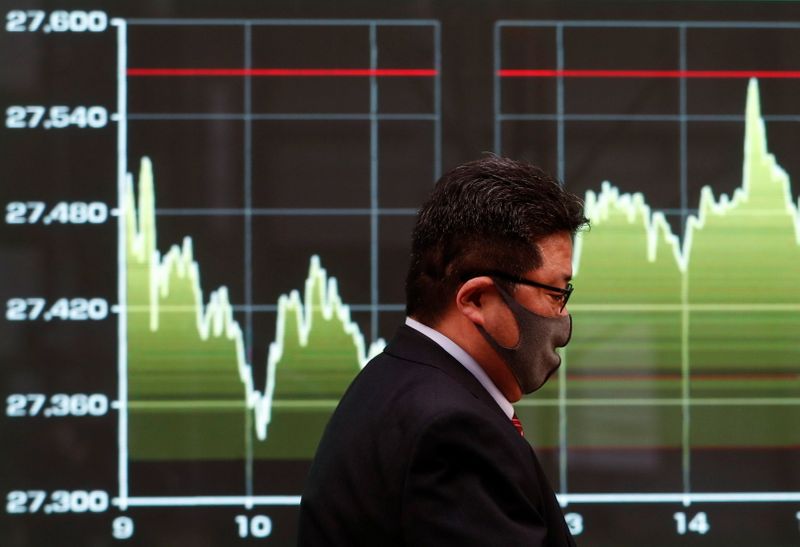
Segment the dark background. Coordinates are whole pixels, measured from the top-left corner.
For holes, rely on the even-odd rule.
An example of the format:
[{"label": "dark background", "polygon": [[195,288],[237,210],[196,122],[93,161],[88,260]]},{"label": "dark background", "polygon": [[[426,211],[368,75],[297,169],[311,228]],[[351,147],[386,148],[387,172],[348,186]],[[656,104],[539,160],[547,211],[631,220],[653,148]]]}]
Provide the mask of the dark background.
[{"label": "dark background", "polygon": [[[159,215],[159,248],[163,251],[189,234],[193,239],[205,294],[222,284],[230,287],[233,303],[245,304],[244,279],[250,274],[254,289],[251,303],[267,306],[292,289],[301,289],[311,253],[320,253],[324,267],[339,279],[341,294],[367,338],[388,337],[402,320],[402,289],[414,211],[433,182],[431,123],[381,123],[380,205],[407,211],[379,217],[379,248],[380,315],[378,333],[370,332],[369,216],[262,216],[253,218],[253,269],[245,272],[242,216]],[[2,9],[103,9],[113,18],[284,18],[431,19],[441,23],[442,169],[447,169],[494,149],[493,42],[494,22],[507,19],[799,21],[800,5],[790,2],[573,2],[493,1],[381,2],[348,0],[276,2],[2,2]],[[364,123],[265,122],[253,124],[253,207],[369,207],[364,146],[370,129]],[[580,545],[796,545],[799,539],[796,503],[745,505],[589,505],[566,508],[583,514],[587,532],[578,538]],[[242,121],[129,122],[129,169],[135,174],[140,156],[153,157],[159,208],[237,208],[243,205]],[[104,105],[113,113],[116,103],[116,41],[113,27],[101,34],[0,33],[0,105]],[[116,126],[110,123],[104,130],[0,130],[0,205],[19,200],[116,202]],[[98,226],[11,226],[0,227],[0,301],[27,296],[116,298],[116,222]],[[116,415],[92,419],[1,419],[0,496],[12,490],[101,489],[117,492]],[[110,538],[114,509],[99,515],[1,515],[0,545],[220,545],[237,543],[235,514],[267,514],[273,519],[274,533],[261,544],[293,545],[295,508],[132,509],[137,534],[123,542]],[[0,322],[0,386],[3,398],[12,393],[116,393],[116,322],[94,323]],[[654,209],[680,209],[678,126],[674,123],[571,122],[566,125],[566,186],[581,195],[609,178],[623,191],[643,191]],[[800,30],[688,30],[688,68],[800,70]],[[635,29],[567,30],[565,38],[567,68],[678,68],[675,32]],[[129,65],[163,63],[167,66],[236,66],[242,47],[240,29],[152,31],[129,27]],[[688,210],[696,207],[702,185],[729,193],[740,184],[742,122],[695,122],[688,126]],[[678,81],[581,81],[566,83],[566,113],[678,114]],[[221,82],[130,82],[129,112],[242,112],[242,81],[232,79]],[[320,89],[311,81],[287,90],[253,81],[253,111],[266,112],[273,106],[368,112],[368,95],[362,82],[340,82],[335,89]],[[295,43],[285,27],[273,33],[257,30],[253,66],[278,66],[281,59],[329,47],[330,61],[368,66],[367,43],[313,32]],[[556,172],[556,124],[545,121],[505,126],[502,153],[535,161]],[[687,83],[687,113],[742,115],[747,80],[696,81]],[[412,37],[394,28],[381,33],[384,67],[429,67],[432,49],[424,32]],[[379,112],[432,111],[428,83],[381,82]],[[503,111],[555,113],[555,95],[551,82],[504,86]],[[530,67],[555,68],[553,41],[545,28],[534,35],[505,36],[507,61],[530,60],[528,48],[540,55]],[[769,147],[789,174],[800,174],[797,123],[768,121]],[[799,115],[800,84],[792,80],[761,83],[764,115]],[[252,363],[263,363],[274,331],[274,313],[268,309],[252,314]],[[712,528],[708,534],[676,535],[673,513],[707,511]],[[337,186],[331,191],[315,175],[322,170]],[[304,464],[287,464],[289,474],[302,476]],[[680,211],[667,216],[679,233]],[[212,466],[195,470],[196,475],[215,475]],[[239,310],[236,318],[245,325],[248,316]]]}]

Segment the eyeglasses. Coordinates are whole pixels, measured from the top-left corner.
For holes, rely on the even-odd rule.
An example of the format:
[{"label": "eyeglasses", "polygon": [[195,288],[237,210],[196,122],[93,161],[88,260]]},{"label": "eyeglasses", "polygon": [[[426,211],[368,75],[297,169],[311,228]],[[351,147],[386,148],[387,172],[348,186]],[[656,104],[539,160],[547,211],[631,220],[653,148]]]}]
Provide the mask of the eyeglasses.
[{"label": "eyeglasses", "polygon": [[561,307],[559,311],[563,311],[574,289],[573,283],[568,283],[566,288],[561,288],[548,285],[509,274],[505,272],[493,270],[471,273],[467,278],[479,276],[486,276],[501,279],[510,282],[539,288],[554,292],[559,294],[561,299]]}]

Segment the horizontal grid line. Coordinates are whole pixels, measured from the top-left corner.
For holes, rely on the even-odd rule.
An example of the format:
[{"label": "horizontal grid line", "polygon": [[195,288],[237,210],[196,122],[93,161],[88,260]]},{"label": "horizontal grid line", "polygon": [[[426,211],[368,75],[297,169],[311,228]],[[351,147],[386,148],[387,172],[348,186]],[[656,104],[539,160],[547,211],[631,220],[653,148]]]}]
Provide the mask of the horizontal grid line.
[{"label": "horizontal grid line", "polygon": [[[744,115],[690,115],[682,116],[677,114],[567,114],[560,116],[556,114],[533,113],[519,114],[500,114],[497,118],[501,121],[556,121],[560,119],[567,121],[596,121],[600,122],[619,121],[671,122],[679,122],[684,119],[690,122],[737,122],[744,123],[745,119]],[[764,115],[764,120],[770,122],[800,122],[800,115]]]},{"label": "horizontal grid line", "polygon": [[[682,406],[686,401],[680,398],[570,398],[566,402],[567,406],[580,407],[631,407],[648,406],[657,407]],[[205,407],[212,408],[243,408],[246,404],[240,400],[129,400],[129,408],[140,409],[175,409]],[[800,397],[750,398],[735,397],[725,398],[717,397],[715,398],[692,398],[687,401],[691,406],[800,406]],[[320,408],[324,409],[333,408],[338,404],[339,399],[317,399],[313,400],[274,400],[275,408]],[[518,407],[556,407],[560,404],[558,399],[523,399],[514,404]]]},{"label": "horizontal grid line", "polygon": [[136,67],[127,68],[126,77],[254,77],[313,77],[318,78],[349,77],[438,77],[438,72],[434,69],[423,68],[425,69],[361,68],[165,68]]},{"label": "horizontal grid line", "polygon": [[[156,210],[156,216],[242,216],[246,215],[261,216],[371,216],[371,210],[362,208],[256,208],[252,209],[226,208],[162,208]],[[415,216],[419,210],[412,208],[382,208],[377,210],[378,216]],[[695,208],[689,208],[685,210],[673,208],[663,209],[653,208],[652,212],[659,212],[668,216],[679,216],[685,213],[696,214],[699,210]],[[784,211],[754,211],[749,214],[758,216],[766,214],[782,213]]]},{"label": "horizontal grid line", "polygon": [[800,29],[800,22],[780,22],[728,21],[674,21],[652,20],[501,20],[494,23],[499,27],[543,27],[606,28],[697,28],[718,29],[722,28],[741,29]]},{"label": "horizontal grid line", "polygon": [[[370,311],[373,309],[384,312],[404,312],[406,308],[405,304],[380,304],[376,305],[370,304],[345,304],[351,311],[358,312],[365,312]],[[249,307],[250,311],[257,312],[273,312],[277,311],[277,305],[253,305]],[[234,311],[243,311],[248,306],[233,306]],[[315,309],[312,305],[312,310]]]},{"label": "horizontal grid line", "polygon": [[429,26],[438,28],[440,24],[439,20],[425,19],[320,19],[265,19],[223,18],[132,18],[124,20],[128,26],[163,26],[167,25],[184,26],[241,26],[245,25],[258,26],[368,26],[372,25],[381,26]]},{"label": "horizontal grid line", "polygon": [[[682,406],[687,403],[692,406],[800,406],[800,397],[753,398],[732,397],[728,398],[717,398],[692,397],[685,400],[681,398],[662,398],[654,397],[651,398],[567,398],[566,405],[576,407],[605,407],[614,406],[637,407]],[[524,407],[558,407],[560,403],[559,399],[522,399],[514,405]]]},{"label": "horizontal grid line", "polygon": [[[156,210],[156,216],[242,216],[248,214],[256,216],[362,216],[370,214],[368,209],[358,208],[269,208],[251,209],[251,210],[235,208],[162,208]],[[379,216],[415,216],[418,211],[412,208],[383,208],[376,211]],[[661,209],[653,208],[652,212],[660,212],[667,216],[680,216],[684,214],[683,210],[674,208]],[[685,212],[689,214],[697,214],[698,208],[687,208]]]},{"label": "horizontal grid line", "polygon": [[[237,216],[241,215],[266,216],[369,216],[373,212],[368,208],[255,208],[251,209],[229,208],[162,208],[156,210],[156,216]],[[382,208],[377,210],[377,215],[390,216],[405,216],[417,214],[417,209],[409,208]]]},{"label": "horizontal grid line", "polygon": [[[127,404],[129,409],[140,410],[178,410],[202,408],[227,409],[246,409],[246,402],[240,398],[235,400],[129,400]],[[272,407],[275,408],[308,410],[313,409],[333,410],[339,404],[339,399],[316,399],[314,400],[273,400]]]},{"label": "horizontal grid line", "polygon": [[[568,309],[572,312],[578,311],[627,312],[679,312],[683,310],[684,306],[680,304],[665,304],[661,305],[653,304],[571,304]],[[726,311],[791,311],[789,312],[800,311],[800,303],[794,304],[759,304],[755,303],[743,304],[691,304],[686,307],[690,311],[705,311],[709,312]],[[277,306],[273,304],[256,304],[248,305],[233,305],[234,311],[277,311]],[[160,306],[158,310],[166,312],[183,312],[195,310],[194,306]],[[124,307],[115,304],[115,313],[125,309],[132,312],[149,312],[150,307],[145,305]],[[385,311],[396,311],[405,309],[405,305],[400,303],[386,303],[378,305],[378,309]],[[372,308],[372,304],[346,304],[352,311],[364,311]]]},{"label": "horizontal grid line", "polygon": [[[251,210],[235,208],[161,208],[156,210],[156,216],[238,216],[248,214],[260,216],[361,216],[370,214],[370,210],[362,208],[260,208]],[[377,210],[377,215],[388,216],[403,216],[416,215],[418,211],[413,208],[382,208]],[[652,212],[660,212],[666,216],[681,215],[685,213],[696,214],[699,210],[695,208],[689,208],[685,210],[674,208],[659,209],[654,207]]]},{"label": "horizontal grid line", "polygon": [[[131,507],[185,507],[208,506],[252,506],[257,505],[280,506],[296,506],[300,504],[300,495],[294,496],[134,496],[126,498],[126,506]],[[120,505],[119,499],[115,498],[111,501],[115,505]]]},{"label": "horizontal grid line", "polygon": [[712,303],[697,303],[685,305],[680,303],[670,304],[651,304],[647,303],[637,304],[569,304],[569,311],[645,312],[680,312],[686,309],[690,311],[707,311],[711,312],[720,311],[800,311],[800,303]]},{"label": "horizontal grid line", "polygon": [[584,493],[556,494],[560,504],[599,503],[681,503],[685,505],[703,502],[731,503],[774,502],[795,502],[800,501],[800,492],[740,492],[718,493],[604,493],[600,494],[590,493]]},{"label": "horizontal grid line", "polygon": [[[198,120],[246,120],[261,121],[266,120],[271,121],[275,120],[302,121],[353,121],[370,120],[372,116],[368,113],[264,113],[260,114],[216,113],[189,113],[179,114],[157,113],[135,113],[127,115],[127,119],[133,121],[148,120],[169,120],[173,121]],[[378,120],[383,121],[438,121],[439,117],[435,114],[415,113],[386,113],[377,115]]]},{"label": "horizontal grid line", "polygon": [[[402,312],[406,309],[405,304],[378,304],[377,307],[371,304],[346,304],[350,311],[357,312],[366,312],[374,309],[385,312]],[[278,306],[274,304],[259,304],[243,305],[231,305],[234,312],[266,312],[273,313],[278,311]],[[159,305],[159,313],[196,313],[196,306],[188,305]],[[124,306],[114,305],[113,313],[121,313],[123,310],[129,313],[151,313],[151,307],[146,305],[130,306]],[[324,308],[317,306],[312,306],[312,310],[320,310]]]},{"label": "horizontal grid line", "polygon": [[[556,494],[561,505],[588,503],[678,503],[686,505],[693,503],[753,503],[796,502],[800,501],[800,492],[705,492],[679,493],[662,492],[658,493],[582,493]],[[296,506],[300,504],[301,496],[283,495],[285,496],[133,496],[125,498],[128,507],[186,507],[209,506]],[[118,506],[122,502],[117,498],[113,498],[112,504]]]}]

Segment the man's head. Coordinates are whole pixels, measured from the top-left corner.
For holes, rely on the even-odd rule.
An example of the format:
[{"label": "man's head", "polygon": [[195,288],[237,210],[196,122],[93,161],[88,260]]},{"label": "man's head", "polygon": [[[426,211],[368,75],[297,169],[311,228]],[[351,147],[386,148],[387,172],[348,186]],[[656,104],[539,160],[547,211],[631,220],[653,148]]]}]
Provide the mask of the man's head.
[{"label": "man's head", "polygon": [[[502,359],[487,340],[485,333],[505,346],[513,347],[519,338],[517,322],[502,294],[510,295],[526,309],[542,316],[558,316],[567,312],[560,305],[571,274],[572,238],[577,230],[587,223],[580,199],[562,189],[556,180],[532,165],[494,156],[488,157],[459,166],[444,175],[420,211],[413,234],[411,263],[406,282],[407,314],[443,332],[476,358],[505,395],[511,400],[519,399],[519,387]],[[508,280],[515,278],[563,290],[557,291]]]}]

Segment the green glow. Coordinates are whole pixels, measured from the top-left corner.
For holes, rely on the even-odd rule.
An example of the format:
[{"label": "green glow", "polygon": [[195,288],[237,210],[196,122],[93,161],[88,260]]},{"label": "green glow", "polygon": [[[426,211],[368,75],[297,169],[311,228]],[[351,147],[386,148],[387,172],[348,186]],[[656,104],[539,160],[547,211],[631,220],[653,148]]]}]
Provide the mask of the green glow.
[{"label": "green glow", "polygon": [[297,291],[279,297],[275,340],[269,347],[266,385],[259,389],[253,385],[251,366],[246,362],[241,328],[235,320],[226,287],[211,292],[207,304],[202,299],[199,265],[194,261],[191,238],[185,237],[181,246],[173,246],[162,256],[157,249],[153,174],[150,160],[143,158],[140,169],[138,207],[134,203],[133,183],[130,177],[122,213],[127,225],[127,307],[128,335],[129,449],[131,459],[240,459],[245,457],[247,430],[251,427],[256,457],[310,458],[334,405],[359,369],[384,345],[380,340],[367,349],[357,325],[350,318],[349,309],[341,300],[335,278],[328,277],[317,256],[312,256],[303,300]]},{"label": "green glow", "polygon": [[[574,261],[576,292],[570,304],[576,333],[566,353],[567,441],[569,446],[784,446],[800,444],[800,405],[735,405],[735,400],[772,399],[800,402],[800,206],[792,201],[789,177],[768,151],[765,125],[760,110],[758,83],[751,79],[747,96],[742,185],[730,196],[715,197],[710,185],[701,190],[698,217],[689,217],[682,245],[661,213],[651,211],[642,194],[624,194],[607,181],[599,193],[587,192],[586,211],[593,228],[577,238]],[[534,443],[553,446],[559,443],[558,429],[545,421],[559,418],[530,406],[520,413],[543,425]],[[552,400],[558,396],[556,381],[532,399]],[[729,400],[732,404],[721,406],[692,404],[694,400]],[[653,406],[631,409],[628,400],[653,400]],[[659,400],[682,401],[678,407],[657,404]],[[599,399],[613,403],[594,406],[580,403]],[[681,407],[686,407],[687,429]]]},{"label": "green glow", "polygon": [[[623,194],[608,181],[586,196],[586,210],[594,227],[575,241],[575,296],[570,304],[576,334],[565,355],[567,442],[571,447],[631,447],[779,446],[800,445],[800,347],[796,340],[800,327],[800,205],[792,201],[789,178],[769,152],[756,81],[750,81],[747,97],[742,185],[732,195],[715,197],[709,185],[701,190],[698,217],[689,217],[682,243],[660,212],[652,212],[642,194]],[[327,276],[317,256],[312,256],[302,298],[298,291],[279,297],[275,339],[269,349],[266,385],[253,386],[251,365],[246,362],[241,329],[233,317],[226,288],[219,288],[204,302],[190,237],[161,255],[157,250],[152,167],[147,157],[141,163],[137,206],[131,180],[122,210],[127,225],[129,418],[131,459],[240,459],[245,456],[247,431],[252,435],[254,458],[311,458],[325,423],[347,385],[368,357],[381,349],[382,340],[368,347],[340,298],[335,279]],[[559,445],[559,379],[553,378],[543,389],[517,406],[530,440],[542,447]]]}]

